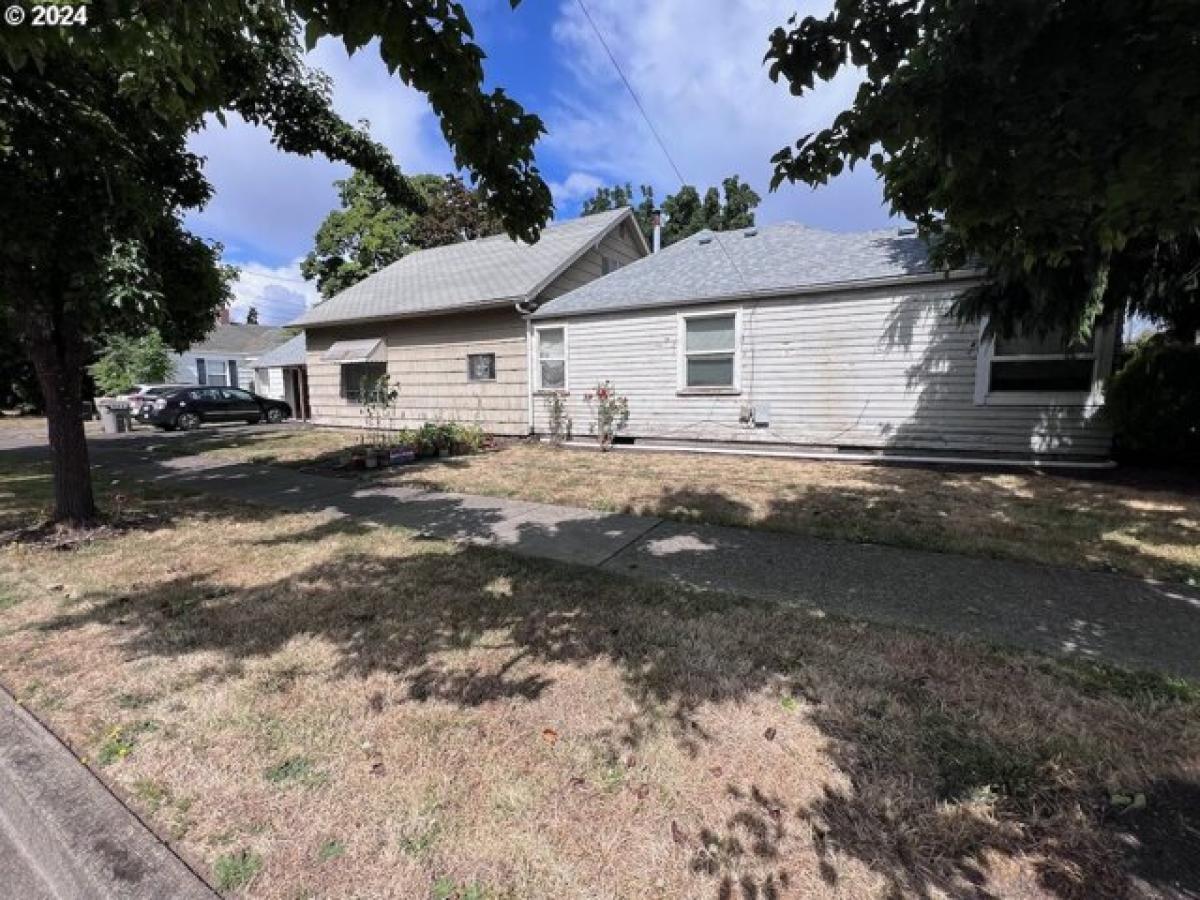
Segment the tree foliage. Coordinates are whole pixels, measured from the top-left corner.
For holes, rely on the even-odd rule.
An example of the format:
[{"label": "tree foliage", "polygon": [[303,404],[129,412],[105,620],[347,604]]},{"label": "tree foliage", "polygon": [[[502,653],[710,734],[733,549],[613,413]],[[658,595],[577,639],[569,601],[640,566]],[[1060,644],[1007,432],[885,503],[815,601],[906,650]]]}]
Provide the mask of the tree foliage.
[{"label": "tree foliage", "polygon": [[633,186],[628,182],[623,185],[605,186],[598,187],[592,197],[585,200],[581,206],[581,216],[632,206],[637,224],[648,243],[652,240],[653,226],[653,213],[656,208],[653,186],[641,185],[639,189],[640,197],[635,206]]},{"label": "tree foliage", "polygon": [[1168,335],[1158,334],[1139,342],[1126,362],[1113,376],[1106,390],[1106,412],[1113,426],[1118,452],[1132,461],[1200,465],[1200,345],[1171,339]]},{"label": "tree foliage", "polygon": [[103,347],[96,361],[89,368],[96,385],[103,393],[110,396],[123,392],[140,383],[163,383],[170,377],[174,368],[168,346],[157,331],[151,331],[139,337],[116,334],[104,338]]},{"label": "tree foliage", "polygon": [[1186,330],[1197,326],[1200,202],[1200,65],[1200,4],[1188,0],[1011,0],[841,0],[827,17],[794,18],[770,37],[770,78],[787,82],[798,96],[854,65],[864,78],[851,106],[837,115],[830,127],[802,138],[776,155],[772,189],[785,180],[819,185],[859,162],[869,161],[882,180],[892,211],[915,222],[932,241],[936,261],[944,266],[985,265],[991,278],[962,298],[956,309],[964,319],[988,315],[992,327],[1007,333],[1021,325],[1085,335],[1102,315],[1118,316],[1123,306]]},{"label": "tree foliage", "polygon": [[332,111],[329,80],[305,66],[296,36],[302,26],[309,45],[323,35],[338,35],[351,52],[378,38],[378,51],[391,72],[429,97],[459,167],[469,173],[484,204],[514,236],[534,240],[551,209],[550,195],[534,164],[533,145],[543,126],[501,90],[483,90],[482,53],[461,5],[434,0],[362,4],[343,0],[265,0],[261,3],[106,0],[92,5],[88,28],[6,28],[0,63],[0,318],[17,336],[37,372],[47,407],[55,471],[57,517],[80,522],[93,514],[86,445],[77,415],[88,337],[154,328],[178,348],[207,332],[215,309],[229,299],[229,271],[219,265],[219,250],[186,231],[182,215],[203,205],[212,195],[199,158],[187,151],[187,138],[208,120],[232,112],[269,130],[278,148],[307,156],[318,152],[372,175],[391,202],[411,210],[424,209],[425,199],[395,166],[386,149]]},{"label": "tree foliage", "polygon": [[259,313],[256,306],[252,306],[248,308],[245,319],[245,324],[255,325],[259,324]]},{"label": "tree foliage", "polygon": [[[684,184],[676,194],[666,196],[662,205],[665,220],[662,227],[662,241],[663,247],[705,229],[717,231],[730,230],[752,226],[755,221],[755,210],[762,198],[735,174],[723,180],[721,191],[714,187],[708,188],[702,198],[694,186]],[[581,216],[633,205],[633,191],[630,183],[598,188],[593,196],[583,202]],[[652,236],[652,213],[655,208],[653,188],[644,184],[640,189],[641,199],[634,209],[639,226],[649,242]]]},{"label": "tree foliage", "polygon": [[456,176],[418,175],[409,179],[423,199],[423,211],[417,212],[400,207],[389,201],[385,192],[367,174],[355,173],[349,178],[336,182],[341,206],[327,215],[315,234],[314,247],[301,263],[301,272],[306,279],[315,280],[322,296],[329,298],[413,251],[472,239],[498,233],[503,229],[480,196]]}]

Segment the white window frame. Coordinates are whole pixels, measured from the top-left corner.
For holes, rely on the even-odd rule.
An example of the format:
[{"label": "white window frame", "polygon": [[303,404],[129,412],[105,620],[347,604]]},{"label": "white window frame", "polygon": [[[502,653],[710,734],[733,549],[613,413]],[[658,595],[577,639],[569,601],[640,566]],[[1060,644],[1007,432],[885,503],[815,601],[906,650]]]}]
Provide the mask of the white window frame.
[{"label": "white window frame", "polygon": [[[224,359],[204,357],[206,371],[205,375],[206,379],[205,386],[225,387],[236,386],[229,384],[229,359]],[[210,380],[213,376],[215,372],[219,372],[220,376],[223,380],[219,385]]]},{"label": "white window frame", "polygon": [[[742,308],[721,308],[717,309],[677,314],[677,395],[736,395],[741,393],[742,325]],[[734,320],[733,362],[733,383],[729,386],[688,386],[687,381],[687,363],[689,356],[726,356],[729,351],[699,351],[690,355],[687,350],[687,323],[692,320],[712,318],[726,318],[732,316]]]},{"label": "white window frame", "polygon": [[[566,323],[556,324],[535,325],[534,330],[533,362],[535,371],[536,387],[536,393],[569,393],[570,386],[569,341],[569,329]],[[561,329],[563,336],[563,386],[559,388],[547,388],[542,385],[542,359],[540,352],[541,332]]]},{"label": "white window frame", "polygon": [[[1094,411],[1104,404],[1104,382],[1112,367],[1115,337],[1114,325],[1101,323],[1094,331],[1092,352],[1085,354],[1030,354],[995,356],[995,337],[985,335],[987,323],[986,317],[979,325],[974,401],[976,406],[1072,406]],[[990,391],[992,361],[1005,361],[1086,358],[1090,356],[1093,362],[1091,389],[1078,391]]]}]

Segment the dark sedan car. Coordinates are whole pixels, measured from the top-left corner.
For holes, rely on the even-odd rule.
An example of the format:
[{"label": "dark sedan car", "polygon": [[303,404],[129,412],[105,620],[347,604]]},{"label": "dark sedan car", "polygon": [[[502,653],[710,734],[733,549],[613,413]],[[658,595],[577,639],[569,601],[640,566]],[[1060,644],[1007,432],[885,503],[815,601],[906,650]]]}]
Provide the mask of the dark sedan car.
[{"label": "dark sedan car", "polygon": [[158,396],[153,403],[145,403],[139,411],[138,421],[166,430],[192,430],[205,423],[244,422],[251,424],[261,422],[278,423],[292,416],[292,410],[286,402],[263,397],[240,388],[206,386],[185,388]]}]

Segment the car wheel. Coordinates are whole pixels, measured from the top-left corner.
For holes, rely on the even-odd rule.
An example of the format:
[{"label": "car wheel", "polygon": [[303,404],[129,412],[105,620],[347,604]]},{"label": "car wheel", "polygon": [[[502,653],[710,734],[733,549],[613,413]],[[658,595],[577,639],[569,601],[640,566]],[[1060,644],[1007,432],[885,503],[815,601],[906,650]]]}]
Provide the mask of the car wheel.
[{"label": "car wheel", "polygon": [[193,430],[199,428],[201,424],[201,420],[198,414],[190,412],[186,412],[179,415],[176,421],[176,426],[182,430]]},{"label": "car wheel", "polygon": [[278,424],[283,421],[284,416],[282,410],[275,408],[270,408],[266,414],[266,421],[271,424]]}]

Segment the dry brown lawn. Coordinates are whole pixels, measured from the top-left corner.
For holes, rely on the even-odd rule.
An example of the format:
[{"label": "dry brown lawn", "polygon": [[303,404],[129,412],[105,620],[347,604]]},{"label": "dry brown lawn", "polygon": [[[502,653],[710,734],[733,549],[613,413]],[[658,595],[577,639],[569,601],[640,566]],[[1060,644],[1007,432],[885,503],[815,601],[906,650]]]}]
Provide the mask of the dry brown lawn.
[{"label": "dry brown lawn", "polygon": [[[803,610],[632,581],[309,514],[279,514],[209,499],[127,497],[121,514],[129,529],[65,553],[16,543],[0,548],[0,682],[61,735],[81,758],[228,894],[261,897],[717,898],[955,896],[1167,896],[1171,890],[1200,891],[1200,690],[1183,682],[990,650],[974,644],[815,616]],[[46,476],[40,468],[0,471],[2,517],[32,516],[45,500]]]},{"label": "dry brown lawn", "polygon": [[[482,494],[720,524],[755,527],[832,538],[1114,571],[1165,580],[1200,581],[1200,482],[1135,483],[1123,473],[1083,478],[1038,471],[978,471],[671,453],[615,452],[604,454],[514,442],[493,453],[420,464],[384,477],[439,490]],[[212,438],[202,450],[230,462],[254,459],[301,466],[328,457],[359,438],[355,432],[299,428],[294,431]]]}]

